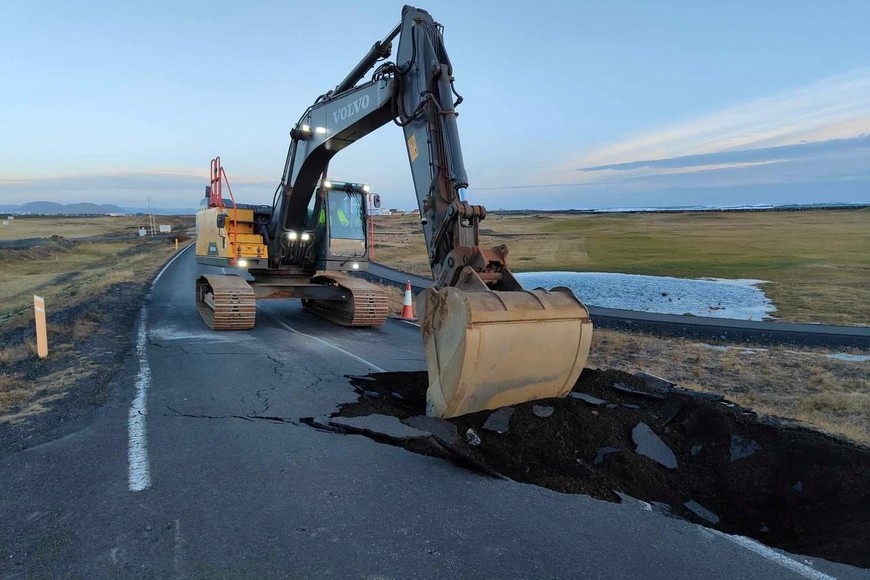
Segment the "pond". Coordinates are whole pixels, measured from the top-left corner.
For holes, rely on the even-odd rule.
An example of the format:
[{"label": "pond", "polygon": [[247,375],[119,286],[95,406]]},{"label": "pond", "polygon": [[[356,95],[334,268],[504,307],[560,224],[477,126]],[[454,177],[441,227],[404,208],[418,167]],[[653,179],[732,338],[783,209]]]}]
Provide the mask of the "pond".
[{"label": "pond", "polygon": [[750,320],[770,320],[776,309],[772,302],[758,285],[764,283],[760,280],[744,279],[721,279],[715,278],[693,279],[614,273],[590,272],[528,272],[514,274],[526,289],[542,287],[548,289],[559,286],[568,287],[585,304],[599,307],[659,313]]}]

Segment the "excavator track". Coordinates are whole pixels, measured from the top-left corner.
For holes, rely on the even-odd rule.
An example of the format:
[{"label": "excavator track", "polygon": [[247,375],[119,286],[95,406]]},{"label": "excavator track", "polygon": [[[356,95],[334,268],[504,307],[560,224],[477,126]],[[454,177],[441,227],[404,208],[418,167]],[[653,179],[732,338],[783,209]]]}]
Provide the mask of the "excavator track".
[{"label": "excavator track", "polygon": [[316,276],[311,282],[338,286],[349,292],[353,299],[349,301],[330,301],[313,299],[303,300],[304,307],[310,311],[330,321],[343,326],[380,326],[385,323],[388,315],[388,301],[385,293],[380,287],[360,279],[342,275],[330,274]]},{"label": "excavator track", "polygon": [[255,327],[256,305],[254,290],[245,280],[238,276],[232,275],[209,275],[198,278],[196,285],[196,303],[197,309],[206,324],[213,330],[246,330]]}]

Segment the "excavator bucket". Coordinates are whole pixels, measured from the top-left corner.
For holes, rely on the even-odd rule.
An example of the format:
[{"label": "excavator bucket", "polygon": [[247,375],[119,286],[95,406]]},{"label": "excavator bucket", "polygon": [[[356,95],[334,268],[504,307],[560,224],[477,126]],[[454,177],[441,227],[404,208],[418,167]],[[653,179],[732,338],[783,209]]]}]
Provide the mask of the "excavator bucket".
[{"label": "excavator bucket", "polygon": [[417,297],[428,367],[427,415],[446,418],[533,400],[565,396],[573,387],[586,361],[591,342],[592,326],[587,308],[566,288],[526,291],[462,291],[451,286],[440,290],[428,289]]}]

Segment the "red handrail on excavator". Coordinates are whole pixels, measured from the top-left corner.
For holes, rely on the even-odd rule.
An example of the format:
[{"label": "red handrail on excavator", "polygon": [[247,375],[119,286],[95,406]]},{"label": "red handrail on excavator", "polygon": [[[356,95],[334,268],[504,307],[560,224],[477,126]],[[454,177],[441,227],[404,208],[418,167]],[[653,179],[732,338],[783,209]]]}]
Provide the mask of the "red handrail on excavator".
[{"label": "red handrail on excavator", "polygon": [[241,253],[237,243],[237,207],[227,175],[221,163],[220,156],[218,156],[210,161],[210,198],[209,205],[212,207],[224,208],[222,193],[222,178],[226,185],[229,193],[233,208],[232,218],[232,231],[230,244],[232,249],[232,253],[237,256]]}]

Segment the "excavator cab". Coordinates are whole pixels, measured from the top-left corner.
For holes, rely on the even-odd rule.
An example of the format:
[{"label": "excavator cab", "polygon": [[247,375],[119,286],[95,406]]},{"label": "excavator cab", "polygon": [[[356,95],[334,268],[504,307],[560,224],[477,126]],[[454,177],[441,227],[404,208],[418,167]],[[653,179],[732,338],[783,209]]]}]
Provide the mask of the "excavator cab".
[{"label": "excavator cab", "polygon": [[319,240],[315,267],[319,270],[360,270],[368,255],[368,247],[365,206],[366,185],[342,182],[324,181],[322,187],[325,192],[324,196],[318,196],[312,208],[310,221],[315,221],[314,226],[315,238]]}]

